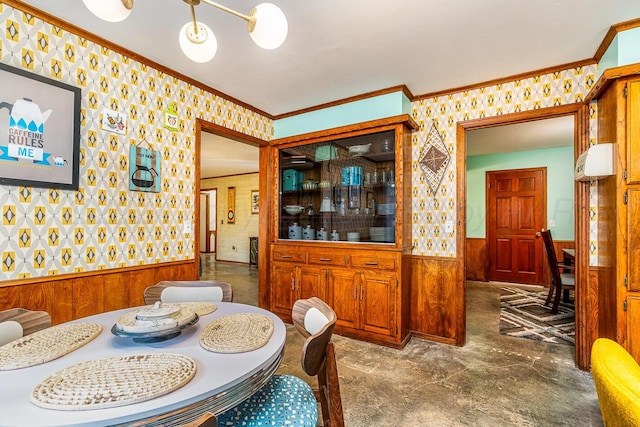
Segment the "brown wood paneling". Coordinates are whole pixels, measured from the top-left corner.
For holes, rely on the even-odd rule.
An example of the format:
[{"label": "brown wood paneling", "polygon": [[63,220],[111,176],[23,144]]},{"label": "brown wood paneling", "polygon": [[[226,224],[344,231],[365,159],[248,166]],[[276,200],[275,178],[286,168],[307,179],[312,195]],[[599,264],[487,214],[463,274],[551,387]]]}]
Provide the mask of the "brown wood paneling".
[{"label": "brown wood paneling", "polygon": [[465,247],[466,253],[465,260],[466,258],[466,280],[487,281],[487,252],[486,239],[482,238],[467,238]]},{"label": "brown wood paneling", "polygon": [[456,282],[456,273],[457,263],[456,259],[419,257],[415,256],[412,259],[412,276],[410,301],[411,318],[410,329],[419,336],[439,337],[444,340],[454,342],[458,345],[462,345],[458,332],[460,328],[457,324],[458,314],[464,307],[465,296],[466,292],[464,284],[460,287]]},{"label": "brown wood paneling", "polygon": [[185,262],[167,263],[150,266],[89,272],[84,275],[75,274],[56,277],[31,278],[25,283],[5,282],[0,285],[0,310],[17,307],[33,310],[44,310],[51,314],[53,324],[57,324],[89,315],[120,308],[144,305],[143,292],[145,288],[163,280],[197,280],[193,273],[196,260]]}]

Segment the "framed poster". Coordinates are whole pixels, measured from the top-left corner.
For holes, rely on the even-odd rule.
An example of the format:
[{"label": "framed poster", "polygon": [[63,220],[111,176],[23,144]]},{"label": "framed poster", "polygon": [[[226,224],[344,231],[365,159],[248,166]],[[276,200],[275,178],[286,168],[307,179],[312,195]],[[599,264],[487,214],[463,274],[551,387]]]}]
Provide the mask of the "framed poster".
[{"label": "framed poster", "polygon": [[129,160],[129,164],[130,184],[129,189],[132,191],[137,191],[159,193],[160,191],[161,178],[160,174],[161,172],[160,155],[158,151],[154,150],[150,147],[144,147],[132,144],[130,147]]},{"label": "framed poster", "polygon": [[259,212],[259,191],[257,190],[252,190],[250,194],[251,206],[251,214],[258,214]]},{"label": "framed poster", "polygon": [[16,185],[77,190],[79,183],[80,115],[81,89],[73,86],[0,63],[0,185]]}]

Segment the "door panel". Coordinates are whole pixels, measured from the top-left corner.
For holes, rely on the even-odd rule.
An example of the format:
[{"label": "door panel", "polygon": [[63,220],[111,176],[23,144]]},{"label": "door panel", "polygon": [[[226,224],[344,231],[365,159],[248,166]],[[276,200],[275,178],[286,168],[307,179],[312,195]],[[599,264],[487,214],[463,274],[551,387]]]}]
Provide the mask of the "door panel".
[{"label": "door panel", "polygon": [[368,272],[364,273],[360,293],[360,308],[362,312],[362,328],[367,331],[389,335],[395,335],[395,304],[396,276],[389,274],[376,274]]},{"label": "door panel", "polygon": [[542,244],[535,237],[535,233],[545,226],[546,210],[546,167],[505,171],[487,172],[487,241],[489,261],[489,280],[531,284],[542,284],[543,259]]},{"label": "door panel", "polygon": [[325,300],[325,290],[324,286],[325,282],[324,277],[326,271],[319,268],[307,267],[306,266],[300,269],[300,274],[299,287],[296,298],[303,299],[307,299],[315,296],[321,299]]},{"label": "door panel", "polygon": [[329,277],[329,282],[328,303],[334,310],[338,318],[336,322],[337,326],[342,326],[350,328],[359,328],[358,303],[360,280],[358,279],[359,275],[347,270],[338,269],[331,271]]}]

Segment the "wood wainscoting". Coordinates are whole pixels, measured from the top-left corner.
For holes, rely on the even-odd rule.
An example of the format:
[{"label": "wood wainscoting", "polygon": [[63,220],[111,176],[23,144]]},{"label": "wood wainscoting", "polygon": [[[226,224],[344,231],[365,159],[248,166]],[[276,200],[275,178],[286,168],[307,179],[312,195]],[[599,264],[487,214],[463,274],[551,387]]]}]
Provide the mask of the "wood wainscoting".
[{"label": "wood wainscoting", "polygon": [[[410,328],[413,336],[443,343],[461,346],[465,343],[465,318],[466,314],[464,308],[466,289],[464,281],[458,279],[458,260],[454,258],[440,258],[416,256],[411,256],[410,316]],[[460,288],[459,283],[463,283]]]},{"label": "wood wainscoting", "polygon": [[[488,267],[489,261],[488,256],[486,239],[482,238],[467,238],[465,247],[466,253],[465,259],[466,267],[466,280],[488,281]],[[571,240],[554,240],[554,246],[558,262],[563,262],[563,254],[562,249],[566,249],[575,248],[575,241]],[[545,261],[545,267],[543,268],[542,285],[548,288],[549,280],[549,271]]]},{"label": "wood wainscoting", "polygon": [[112,310],[144,305],[143,293],[145,288],[163,280],[196,280],[198,276],[198,260],[185,261],[141,266],[128,268],[107,270],[68,275],[52,276],[0,283],[0,310],[18,307],[34,310],[45,310],[51,315],[53,324],[58,324],[72,320]]},{"label": "wood wainscoting", "polygon": [[485,238],[467,238],[465,247],[466,253],[465,257],[466,269],[466,280],[483,281],[488,281],[488,265],[487,242]]}]

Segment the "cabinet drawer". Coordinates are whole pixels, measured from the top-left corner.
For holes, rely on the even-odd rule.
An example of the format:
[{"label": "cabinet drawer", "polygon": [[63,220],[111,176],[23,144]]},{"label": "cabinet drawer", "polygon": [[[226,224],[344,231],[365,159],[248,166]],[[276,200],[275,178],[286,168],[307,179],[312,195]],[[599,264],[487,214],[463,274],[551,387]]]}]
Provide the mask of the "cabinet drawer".
[{"label": "cabinet drawer", "polygon": [[273,250],[273,261],[281,261],[290,262],[305,263],[305,252],[297,252],[281,250]]},{"label": "cabinet drawer", "polygon": [[317,253],[313,252],[308,255],[309,256],[308,261],[311,264],[316,264],[336,266],[346,266],[348,257],[346,254],[326,253]]},{"label": "cabinet drawer", "polygon": [[371,255],[366,256],[356,255],[352,255],[351,259],[352,261],[352,266],[356,268],[368,268],[375,269],[396,270],[396,257],[375,256]]}]

